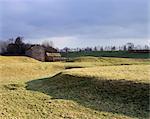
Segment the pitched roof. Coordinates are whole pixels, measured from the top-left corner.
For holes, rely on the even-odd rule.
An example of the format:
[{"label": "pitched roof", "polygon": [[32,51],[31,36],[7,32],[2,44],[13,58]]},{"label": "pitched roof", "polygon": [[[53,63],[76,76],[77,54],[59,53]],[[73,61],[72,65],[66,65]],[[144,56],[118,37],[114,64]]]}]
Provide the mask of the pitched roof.
[{"label": "pitched roof", "polygon": [[46,55],[52,57],[61,57],[61,54],[59,53],[50,53],[46,52]]}]

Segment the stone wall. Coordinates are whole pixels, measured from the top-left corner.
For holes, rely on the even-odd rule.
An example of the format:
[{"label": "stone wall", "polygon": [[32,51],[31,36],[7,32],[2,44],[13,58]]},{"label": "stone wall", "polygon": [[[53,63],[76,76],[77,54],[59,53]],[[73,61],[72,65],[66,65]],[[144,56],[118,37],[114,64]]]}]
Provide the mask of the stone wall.
[{"label": "stone wall", "polygon": [[33,58],[38,60],[41,61],[45,61],[45,49],[43,47],[39,46],[34,46],[32,47],[28,50],[26,51],[25,55],[26,55]]}]

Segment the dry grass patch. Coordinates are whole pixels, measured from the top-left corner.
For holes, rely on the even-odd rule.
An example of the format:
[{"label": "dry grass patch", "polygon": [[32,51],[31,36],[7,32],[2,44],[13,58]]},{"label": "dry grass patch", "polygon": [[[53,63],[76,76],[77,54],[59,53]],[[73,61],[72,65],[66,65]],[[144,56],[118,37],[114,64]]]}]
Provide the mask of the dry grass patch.
[{"label": "dry grass patch", "polygon": [[142,82],[149,83],[149,79],[150,75],[149,70],[150,72],[150,65],[131,65],[129,66],[109,66],[105,67],[107,66],[95,67],[87,68],[73,69],[64,71],[63,73],[66,74],[82,77],[82,76],[85,77],[91,77],[107,79],[110,80],[108,79],[115,80],[128,80],[136,82]]}]

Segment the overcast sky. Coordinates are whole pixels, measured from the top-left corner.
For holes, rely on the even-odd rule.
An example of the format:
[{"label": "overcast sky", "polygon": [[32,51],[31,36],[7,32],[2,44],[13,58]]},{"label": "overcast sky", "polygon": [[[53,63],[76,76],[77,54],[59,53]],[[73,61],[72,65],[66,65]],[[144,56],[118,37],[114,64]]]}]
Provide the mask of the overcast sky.
[{"label": "overcast sky", "polygon": [[148,20],[148,3],[149,0],[0,0],[0,40],[6,40],[13,37],[19,36],[23,36],[26,42],[35,43],[40,43],[44,40],[49,40],[53,41],[56,47],[62,48],[66,46],[71,47],[82,47],[100,45],[120,45],[124,44],[128,42],[132,42],[136,44],[147,44],[149,39]]}]

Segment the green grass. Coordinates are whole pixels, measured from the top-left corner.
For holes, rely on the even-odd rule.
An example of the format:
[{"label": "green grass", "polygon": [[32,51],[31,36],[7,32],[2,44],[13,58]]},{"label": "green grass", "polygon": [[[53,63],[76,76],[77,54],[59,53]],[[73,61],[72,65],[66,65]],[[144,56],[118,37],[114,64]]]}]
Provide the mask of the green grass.
[{"label": "green grass", "polygon": [[62,53],[60,54],[64,57],[72,58],[77,57],[89,56],[102,57],[117,57],[132,58],[150,58],[150,54],[146,53],[130,53],[127,51],[92,51],[86,52],[83,51],[79,52],[74,52]]},{"label": "green grass", "polygon": [[71,59],[67,60],[67,63],[64,63],[66,69],[77,68],[93,67],[98,66],[109,66],[124,65],[142,65],[140,64],[145,65],[150,64],[150,59],[137,59],[121,58],[116,58],[100,57],[95,57],[88,56],[84,57],[70,58]]},{"label": "green grass", "polygon": [[148,118],[149,110],[149,88],[150,84],[149,79],[149,70],[150,66],[149,64],[149,60],[145,59],[138,59],[110,58],[106,58],[84,57],[72,59],[72,62],[56,62],[46,63],[37,61],[30,58],[24,57],[4,57],[0,56],[0,99],[0,118],[4,119],[15,118],[24,119],[28,118],[33,119],[61,119],[65,118],[72,119],[113,119]]}]

